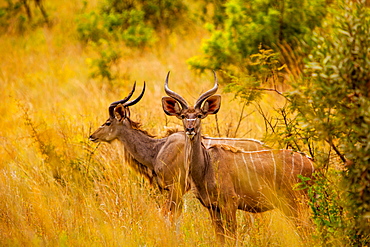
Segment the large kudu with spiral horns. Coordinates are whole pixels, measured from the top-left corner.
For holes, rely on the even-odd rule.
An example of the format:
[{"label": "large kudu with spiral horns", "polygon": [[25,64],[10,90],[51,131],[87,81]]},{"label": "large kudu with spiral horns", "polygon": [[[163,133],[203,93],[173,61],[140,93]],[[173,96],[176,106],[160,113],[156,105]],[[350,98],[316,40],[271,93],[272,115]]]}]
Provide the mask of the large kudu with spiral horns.
[{"label": "large kudu with spiral horns", "polygon": [[[185,139],[183,132],[178,132],[161,139],[155,138],[144,131],[140,129],[140,124],[130,119],[130,112],[129,108],[139,102],[143,96],[145,91],[145,83],[141,93],[135,100],[129,100],[134,93],[136,82],[130,93],[124,99],[112,103],[109,107],[109,119],[90,136],[90,140],[94,142],[110,142],[117,140],[121,142],[125,150],[126,162],[152,182],[154,181],[162,191],[168,191],[168,197],[162,211],[172,219],[180,215],[183,202],[182,197],[189,188],[189,183],[186,183],[186,175],[184,164],[184,147]],[[257,141],[248,139],[216,138],[206,138],[207,145],[211,145],[217,143],[227,143],[246,150],[256,150],[267,149]]]},{"label": "large kudu with spiral horns", "polygon": [[186,133],[185,156],[192,181],[196,188],[196,196],[209,211],[216,229],[217,236],[223,241],[225,234],[233,238],[235,234],[237,225],[236,220],[236,213],[237,209],[255,213],[270,210],[277,207],[281,209],[290,216],[294,216],[298,207],[296,199],[301,195],[291,187],[300,181],[298,175],[310,177],[314,170],[313,164],[309,158],[299,153],[288,150],[271,150],[248,152],[228,148],[224,145],[214,145],[209,148],[203,147],[201,136],[201,120],[211,114],[216,114],[219,110],[221,102],[221,95],[215,95],[218,88],[216,73],[214,87],[200,96],[194,106],[190,106],[180,95],[169,89],[168,84],[169,72],[165,81],[165,92],[170,97],[162,97],[162,104],[165,114],[181,119]]}]

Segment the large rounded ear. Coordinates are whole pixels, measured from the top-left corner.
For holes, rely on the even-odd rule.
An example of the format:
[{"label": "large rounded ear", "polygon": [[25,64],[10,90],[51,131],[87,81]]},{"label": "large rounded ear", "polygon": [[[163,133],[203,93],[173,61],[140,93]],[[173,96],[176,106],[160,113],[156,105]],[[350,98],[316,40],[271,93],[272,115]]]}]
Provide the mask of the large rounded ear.
[{"label": "large rounded ear", "polygon": [[181,108],[179,104],[176,100],[171,97],[167,97],[167,96],[162,98],[162,106],[165,113],[170,116],[175,116],[179,118],[180,118]]},{"label": "large rounded ear", "polygon": [[216,114],[219,110],[221,103],[221,96],[219,95],[214,95],[210,97],[203,103],[203,105],[201,109],[204,115],[203,114],[203,118],[210,114]]},{"label": "large rounded ear", "polygon": [[124,107],[122,104],[118,104],[114,109],[114,115],[117,120],[120,121],[124,118],[126,117],[126,115]]}]

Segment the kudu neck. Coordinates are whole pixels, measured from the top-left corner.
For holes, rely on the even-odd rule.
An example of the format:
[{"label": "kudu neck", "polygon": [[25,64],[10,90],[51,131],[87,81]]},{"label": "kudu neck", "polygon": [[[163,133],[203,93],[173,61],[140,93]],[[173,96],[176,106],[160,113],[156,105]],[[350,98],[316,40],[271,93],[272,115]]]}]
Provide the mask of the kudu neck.
[{"label": "kudu neck", "polygon": [[160,147],[158,147],[162,144],[162,139],[156,139],[151,136],[143,131],[134,127],[130,121],[125,120],[120,131],[118,138],[123,144],[128,152],[132,155],[135,160],[151,169],[154,169],[154,165],[157,154]]},{"label": "kudu neck", "polygon": [[192,140],[187,136],[186,143],[186,153],[187,157],[186,161],[188,164],[189,169],[192,179],[198,190],[204,186],[205,177],[211,175],[207,173],[212,173],[212,169],[210,166],[210,162],[209,156],[206,149],[202,144],[201,132],[199,131]]}]

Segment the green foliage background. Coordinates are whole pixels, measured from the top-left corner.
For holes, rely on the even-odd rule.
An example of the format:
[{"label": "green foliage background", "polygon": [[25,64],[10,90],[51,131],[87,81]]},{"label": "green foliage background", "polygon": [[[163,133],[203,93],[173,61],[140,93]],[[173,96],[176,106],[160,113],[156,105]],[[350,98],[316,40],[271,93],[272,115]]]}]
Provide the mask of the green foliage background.
[{"label": "green foliage background", "polygon": [[341,173],[341,189],[346,192],[342,196],[342,206],[348,215],[343,215],[342,222],[336,227],[344,227],[349,243],[363,246],[368,240],[369,228],[368,224],[370,177],[368,172],[370,153],[369,144],[370,110],[370,14],[364,4],[350,2],[343,3],[329,12],[333,21],[324,23],[323,30],[318,30],[313,37],[314,47],[308,59],[304,82],[295,84],[296,93],[290,95],[295,109],[307,126],[310,139],[314,138],[326,142],[339,158],[345,168]]}]

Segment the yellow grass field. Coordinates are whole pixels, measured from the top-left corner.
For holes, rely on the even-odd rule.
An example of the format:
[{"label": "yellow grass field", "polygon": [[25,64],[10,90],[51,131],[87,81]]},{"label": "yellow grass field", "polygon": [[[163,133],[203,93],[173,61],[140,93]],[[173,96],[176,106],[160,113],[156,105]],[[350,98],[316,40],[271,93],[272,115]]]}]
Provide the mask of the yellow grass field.
[{"label": "yellow grass field", "polygon": [[[113,85],[89,77],[89,62],[96,54],[77,40],[75,14],[82,8],[78,2],[65,4],[51,1],[46,4],[53,17],[53,27],[38,28],[23,35],[5,34],[0,39],[0,240],[0,246],[215,246],[217,243],[208,213],[189,192],[186,196],[186,204],[181,221],[176,227],[171,227],[160,213],[159,206],[163,204],[164,198],[160,193],[126,165],[120,144],[95,144],[88,140],[89,135],[107,119],[109,104],[126,96],[135,80],[137,84],[137,91],[141,90],[144,80],[147,84],[147,90],[141,102],[131,108],[132,119],[141,123],[144,129],[157,136],[163,136],[167,127],[181,126],[179,119],[166,117],[161,107],[161,97],[165,96],[163,85],[167,72],[171,70],[170,87],[191,102],[214,84],[211,71],[201,75],[194,73],[186,63],[187,59],[200,53],[200,41],[208,35],[200,27],[191,38],[174,34],[165,42],[141,51],[129,51],[117,67],[125,78]],[[238,212],[238,246],[305,246],[312,242],[310,228],[298,229],[277,210],[252,216],[243,212]],[[222,95],[222,105],[218,116],[220,135],[225,136],[261,139],[264,133],[263,119],[253,107],[246,109],[244,114],[253,113],[242,121],[239,131],[234,136],[242,106],[229,94],[223,93],[221,87],[218,93]],[[264,110],[272,115],[275,107],[285,103],[278,95],[270,94],[260,103]],[[203,121],[203,133],[210,136],[217,136],[215,117],[211,116]],[[308,217],[302,219],[309,221]]]}]

